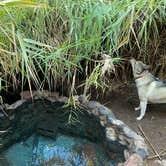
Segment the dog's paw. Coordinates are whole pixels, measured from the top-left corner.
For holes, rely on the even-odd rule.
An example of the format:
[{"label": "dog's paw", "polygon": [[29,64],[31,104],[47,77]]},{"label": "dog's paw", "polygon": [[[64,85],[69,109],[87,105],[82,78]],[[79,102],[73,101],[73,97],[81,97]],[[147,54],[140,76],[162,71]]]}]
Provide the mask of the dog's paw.
[{"label": "dog's paw", "polygon": [[140,116],[135,119],[140,120],[144,117]]}]

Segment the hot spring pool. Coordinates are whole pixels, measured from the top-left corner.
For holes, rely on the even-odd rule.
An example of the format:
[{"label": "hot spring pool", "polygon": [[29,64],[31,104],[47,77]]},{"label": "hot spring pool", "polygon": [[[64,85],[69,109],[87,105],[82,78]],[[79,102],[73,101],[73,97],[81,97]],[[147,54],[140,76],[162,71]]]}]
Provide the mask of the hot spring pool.
[{"label": "hot spring pool", "polygon": [[58,134],[56,139],[49,139],[51,138],[41,136],[33,135],[23,142],[17,143],[13,145],[7,150],[0,154],[0,166],[113,166],[117,165],[117,161],[112,161],[108,158],[103,149],[102,146],[91,142],[86,139],[85,139]]}]

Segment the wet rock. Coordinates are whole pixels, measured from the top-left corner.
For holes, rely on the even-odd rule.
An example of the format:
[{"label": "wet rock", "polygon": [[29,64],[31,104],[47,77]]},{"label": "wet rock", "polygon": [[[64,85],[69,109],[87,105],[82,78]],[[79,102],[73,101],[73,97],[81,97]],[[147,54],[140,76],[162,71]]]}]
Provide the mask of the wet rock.
[{"label": "wet rock", "polygon": [[52,124],[52,120],[47,120],[47,121],[43,123],[42,120],[37,126],[36,132],[40,135],[44,135],[42,136],[49,137],[55,139],[57,135],[58,131],[58,130],[57,126],[53,123]]}]

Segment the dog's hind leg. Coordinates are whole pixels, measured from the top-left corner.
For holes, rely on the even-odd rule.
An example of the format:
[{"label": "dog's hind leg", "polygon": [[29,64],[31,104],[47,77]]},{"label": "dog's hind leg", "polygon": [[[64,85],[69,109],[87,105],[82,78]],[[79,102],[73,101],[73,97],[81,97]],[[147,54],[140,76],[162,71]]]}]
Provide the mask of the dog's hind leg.
[{"label": "dog's hind leg", "polygon": [[147,101],[141,101],[140,103],[141,113],[139,117],[137,117],[137,120],[141,120],[144,116],[146,111],[147,105]]}]

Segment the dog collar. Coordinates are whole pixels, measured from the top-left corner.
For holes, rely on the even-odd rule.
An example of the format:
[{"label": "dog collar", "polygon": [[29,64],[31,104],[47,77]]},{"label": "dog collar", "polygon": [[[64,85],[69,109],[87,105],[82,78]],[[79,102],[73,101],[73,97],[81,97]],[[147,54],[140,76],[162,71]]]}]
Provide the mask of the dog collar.
[{"label": "dog collar", "polygon": [[134,78],[137,79],[144,77],[148,72],[148,70],[145,70],[144,72],[139,75]]}]

